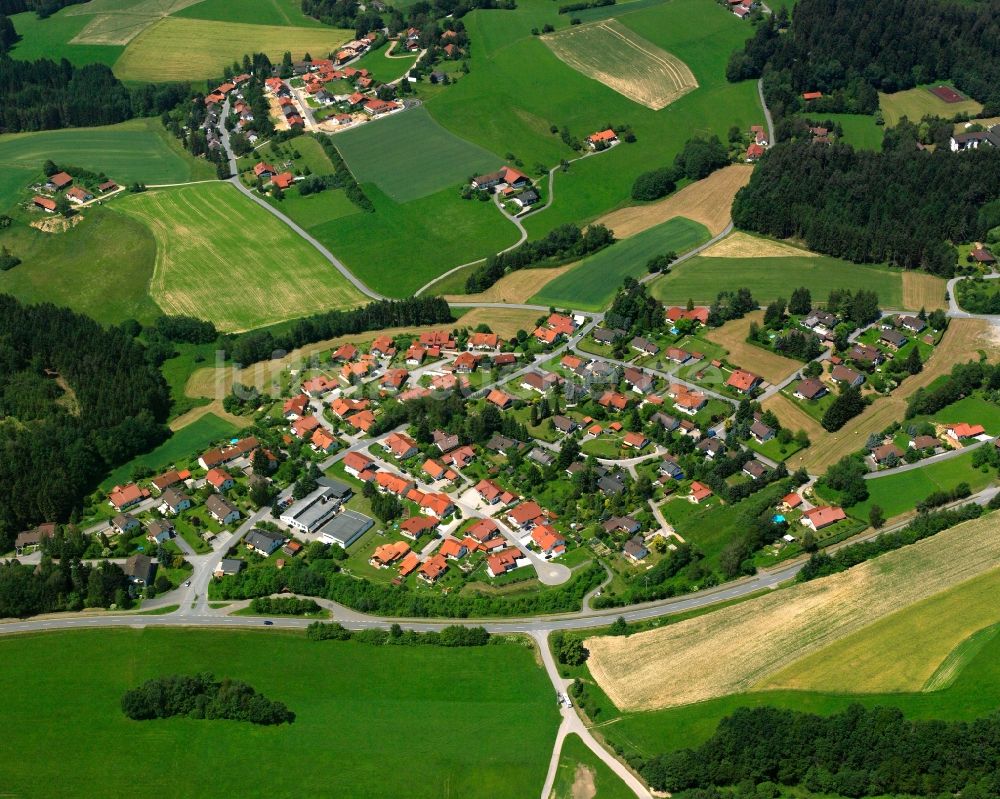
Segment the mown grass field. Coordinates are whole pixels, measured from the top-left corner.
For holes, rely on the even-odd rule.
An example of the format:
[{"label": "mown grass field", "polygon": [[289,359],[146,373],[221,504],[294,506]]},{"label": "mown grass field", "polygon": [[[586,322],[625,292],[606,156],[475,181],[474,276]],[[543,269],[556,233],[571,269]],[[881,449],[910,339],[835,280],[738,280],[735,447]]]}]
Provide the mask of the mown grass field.
[{"label": "mown grass field", "polygon": [[164,442],[149,452],[138,456],[114,470],[101,484],[102,490],[107,490],[117,484],[122,484],[131,480],[131,474],[136,467],[144,466],[155,471],[163,470],[180,461],[186,461],[194,456],[200,455],[213,442],[232,436],[237,432],[237,428],[229,422],[213,414],[209,413],[176,432]]},{"label": "mown grass field", "polygon": [[166,131],[158,119],[147,118],[133,120],[110,126],[8,134],[0,136],[0,204],[4,210],[21,198],[30,199],[29,185],[33,180],[42,178],[42,164],[50,159],[61,165],[74,166],[97,172],[103,171],[122,185],[137,181],[149,184],[182,182],[215,178],[215,170],[205,160],[192,158]]},{"label": "mown grass field", "polygon": [[353,36],[353,31],[322,27],[291,27],[279,25],[250,25],[234,22],[166,17],[145,29],[134,38],[114,65],[115,74],[123,80],[160,82],[208,79],[221,76],[224,67],[242,59],[243,55],[254,52],[264,52],[276,63],[280,62],[283,52],[291,51],[293,58],[300,58],[307,52],[317,58],[323,57]]},{"label": "mown grass field", "polygon": [[875,291],[883,307],[900,307],[902,299],[902,277],[900,272],[877,266],[861,265],[825,256],[809,257],[722,258],[696,256],[651,283],[651,294],[670,304],[682,304],[691,298],[695,303],[706,304],[712,302],[720,291],[746,287],[751,289],[754,299],[763,304],[781,296],[787,299],[794,288],[804,286],[810,289],[814,302],[824,304],[831,290],[843,288],[854,290],[862,288]]},{"label": "mown grass field", "polygon": [[600,799],[631,799],[634,795],[613,771],[590,750],[576,734],[570,734],[564,739],[558,770],[550,799],[591,799],[596,796]]},{"label": "mown grass field", "polygon": [[546,284],[542,290],[531,299],[531,303],[595,310],[605,307],[626,276],[638,277],[646,273],[646,264],[651,257],[673,250],[680,255],[710,238],[708,230],[701,224],[682,217],[676,217],[630,238],[620,241],[585,259],[577,266]]},{"label": "mown grass field", "polygon": [[[364,189],[375,206],[374,214],[363,213],[344,216],[309,227],[309,232],[335,253],[358,277],[375,290],[392,297],[405,297],[454,266],[476,260],[514,244],[519,237],[516,228],[500,214],[493,203],[460,200],[456,191],[450,188],[403,204],[397,203],[372,184],[365,184]],[[292,207],[290,214],[294,219],[296,209]]]},{"label": "mown grass field", "polygon": [[922,692],[853,693],[848,683],[842,689],[825,693],[803,690],[770,690],[731,695],[687,706],[652,712],[620,713],[597,691],[602,711],[597,718],[600,725],[595,731],[611,742],[648,757],[661,752],[697,746],[712,735],[721,719],[740,707],[774,706],[827,715],[843,710],[853,702],[869,706],[892,706],[900,708],[908,717],[921,719],[970,720],[987,715],[1000,708],[1000,636],[995,635],[966,657],[953,682],[941,690]]},{"label": "mown grass field", "polygon": [[[359,69],[368,69],[377,81],[386,82],[393,81],[401,77],[417,61],[417,54],[403,55],[405,51],[399,46],[393,50],[393,57],[388,57],[389,48],[393,46],[390,42],[377,50],[368,52],[352,65]],[[445,62],[446,67],[450,62]]]},{"label": "mown grass field", "polygon": [[91,17],[69,13],[74,7],[68,7],[61,10],[46,19],[39,19],[34,11],[23,12],[10,17],[20,38],[11,51],[11,57],[21,60],[36,60],[44,58],[65,57],[77,67],[90,63],[101,63],[112,66],[124,50],[123,46],[103,44],[70,44],[91,21]]},{"label": "mown grass field", "polygon": [[213,320],[220,330],[245,330],[320,311],[355,306],[364,299],[312,246],[267,212],[241,195],[233,186],[222,183],[209,183],[132,195],[119,202],[116,208],[149,226],[157,242],[156,264],[149,292],[165,312],[187,314]]},{"label": "mown grass field", "polygon": [[303,14],[300,3],[296,0],[201,0],[196,3],[176,12],[174,16],[185,18],[211,20],[261,25],[301,27],[320,27],[324,25],[316,19]]},{"label": "mown grass field", "polygon": [[539,237],[560,224],[586,222],[630,202],[629,191],[637,173],[669,163],[690,136],[716,133],[724,139],[730,125],[747,128],[764,120],[753,81],[730,85],[724,78],[727,58],[753,31],[711,0],[678,0],[653,6],[637,3],[600,9],[596,19],[614,15],[619,23],[689,66],[700,87],[658,112],[644,107],[562,63],[529,29],[550,23],[561,29],[569,25],[569,15],[557,15],[549,0],[523,0],[514,12],[499,14],[476,10],[463,19],[475,46],[471,52],[471,71],[458,84],[428,101],[427,108],[445,127],[493,152],[516,154],[531,172],[537,162],[551,167],[575,154],[550,129],[551,124],[566,128],[581,138],[610,124],[631,124],[638,141],[574,164],[555,179],[555,203],[542,214],[528,216],[525,223],[532,237]]},{"label": "mown grass field", "polygon": [[[954,103],[947,103],[931,93],[926,85],[891,94],[879,93],[879,103],[887,127],[895,126],[903,116],[916,123],[926,115],[934,115],[949,119],[960,113],[977,114],[982,110],[982,105],[975,100],[969,99]],[[941,85],[935,82],[931,87]]]},{"label": "mown grass field", "polygon": [[[242,797],[307,796],[404,796],[422,799],[450,796],[516,799],[537,794],[543,782],[559,718],[548,681],[528,648],[510,644],[465,650],[430,647],[373,647],[351,642],[311,642],[300,633],[149,629],[75,632],[6,637],[0,643],[7,674],[18,682],[0,711],[9,744],[20,755],[4,764],[4,790],[15,795],[37,794],[40,771],[62,797],[91,797],[99,784],[101,795],[124,795],[136,791],[136,752],[149,753],[167,767],[143,769],[143,796],[170,797],[223,792]],[[133,723],[120,712],[122,692],[155,676],[204,672],[246,681],[267,696],[285,702],[297,717],[291,725],[260,727],[238,722],[172,719]],[[52,755],[51,730],[63,730],[58,756]]]},{"label": "mown grass field", "polygon": [[697,82],[688,66],[671,54],[657,47],[614,19],[610,19],[573,27],[542,37],[545,43],[559,59],[582,74],[595,80],[639,104],[654,110],[660,110],[698,86]]},{"label": "mown grass field", "polygon": [[720,345],[729,353],[729,361],[733,364],[759,375],[772,384],[779,383],[794,372],[802,368],[802,363],[747,342],[746,339],[752,322],[761,323],[763,318],[763,311],[754,311],[740,319],[730,321],[718,328],[707,330],[704,335],[708,340]]},{"label": "mown grass field", "polygon": [[403,203],[424,197],[451,186],[457,199],[459,185],[472,175],[497,170],[504,161],[492,152],[462,139],[445,129],[433,119],[424,107],[420,106],[358,127],[336,135],[334,141],[359,183],[375,183],[386,195],[396,202]]},{"label": "mown grass field", "polygon": [[139,222],[109,209],[93,208],[84,212],[82,222],[63,233],[44,233],[19,221],[0,233],[0,244],[22,259],[22,263],[7,272],[0,272],[0,291],[11,294],[26,302],[51,302],[86,314],[103,323],[115,324],[131,317],[147,323],[162,313],[147,293],[156,255],[156,242],[147,228]]},{"label": "mown grass field", "polygon": [[[814,654],[800,660],[762,681],[758,689],[784,689],[858,693],[917,692],[935,686],[942,687],[959,673],[968,659],[950,656],[960,646],[959,655],[968,648],[961,645],[977,632],[1000,622],[1000,605],[996,601],[1000,585],[1000,569],[995,569],[890,616]],[[939,680],[943,667],[947,673]]]},{"label": "mown grass field", "polygon": [[1000,521],[995,514],[963,524],[830,577],[801,584],[686,621],[627,637],[589,638],[585,643],[591,654],[588,663],[594,677],[616,706],[625,710],[653,710],[709,700],[751,690],[755,685],[801,658],[817,652],[913,604],[995,569],[1000,549]]}]

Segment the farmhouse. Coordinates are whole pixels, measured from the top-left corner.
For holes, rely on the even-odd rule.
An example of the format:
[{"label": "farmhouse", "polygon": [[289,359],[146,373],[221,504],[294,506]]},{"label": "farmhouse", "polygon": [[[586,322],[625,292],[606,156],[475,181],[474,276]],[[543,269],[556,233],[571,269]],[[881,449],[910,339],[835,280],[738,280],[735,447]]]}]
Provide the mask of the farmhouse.
[{"label": "farmhouse", "polygon": [[475,177],[471,184],[472,188],[489,190],[508,187],[517,189],[526,187],[531,184],[530,178],[516,169],[505,166],[495,172],[482,175]]},{"label": "farmhouse", "polygon": [[59,191],[73,184],[73,178],[68,173],[61,171],[50,176],[46,184],[47,189]]},{"label": "farmhouse", "polygon": [[587,137],[588,146],[593,150],[605,149],[614,145],[619,142],[617,135],[613,129],[607,129],[592,134]]},{"label": "farmhouse", "polygon": [[395,101],[384,101],[376,98],[367,100],[364,104],[363,109],[365,113],[373,117],[382,115],[396,110],[403,107]]},{"label": "farmhouse", "polygon": [[79,187],[74,186],[65,192],[65,196],[72,202],[77,204],[81,204],[93,199],[94,195],[88,191]]},{"label": "farmhouse", "polygon": [[50,198],[38,195],[33,197],[33,205],[38,208],[40,208],[46,212],[49,213],[55,212],[57,206],[55,201]]}]

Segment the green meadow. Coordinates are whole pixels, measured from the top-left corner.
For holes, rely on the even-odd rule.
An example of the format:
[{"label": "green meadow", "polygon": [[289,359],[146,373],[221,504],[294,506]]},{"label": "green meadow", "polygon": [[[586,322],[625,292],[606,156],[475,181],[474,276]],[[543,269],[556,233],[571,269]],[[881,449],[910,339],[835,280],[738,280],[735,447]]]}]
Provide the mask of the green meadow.
[{"label": "green meadow", "polygon": [[832,289],[867,289],[876,292],[882,305],[886,307],[902,307],[902,274],[885,267],[855,264],[827,256],[801,257],[728,258],[696,256],[653,282],[650,289],[654,297],[669,303],[684,303],[690,298],[696,303],[706,304],[713,301],[720,291],[749,286],[757,302],[766,303],[780,296],[787,299],[794,288],[804,286],[810,289],[814,301],[823,303]]},{"label": "green meadow", "polygon": [[[355,642],[310,642],[304,634],[265,630],[241,632],[150,628],[145,630],[99,630],[4,637],[0,644],[6,675],[18,689],[9,691],[0,713],[8,749],[19,756],[4,759],[4,791],[15,796],[37,795],[42,763],[45,779],[64,798],[102,796],[135,794],[139,772],[143,797],[170,797],[223,794],[242,797],[311,796],[403,796],[413,799],[438,799],[443,796],[509,799],[537,796],[545,777],[559,719],[550,684],[528,647],[512,644],[470,648],[371,646]],[[284,702],[297,716],[293,723],[276,727],[183,718],[136,722],[126,718],[119,707],[122,693],[153,677],[200,672],[246,681],[266,696]],[[59,751],[53,751],[52,733],[59,729]]]},{"label": "green meadow", "polygon": [[[375,212],[352,214],[311,226],[308,230],[343,261],[349,268],[371,288],[392,297],[405,297],[454,266],[481,258],[511,245],[518,240],[517,230],[490,202],[462,201],[454,189],[447,189],[400,205],[371,183],[362,187],[374,204]],[[290,215],[295,216],[296,208],[291,206]]]},{"label": "green meadow", "polygon": [[111,324],[132,318],[148,323],[162,313],[147,292],[156,254],[156,243],[148,229],[142,224],[107,208],[90,208],[82,216],[82,222],[62,233],[44,233],[17,219],[9,229],[0,230],[0,243],[23,261],[19,265],[0,274],[0,291],[11,294],[26,302],[50,302],[84,313],[101,322]]},{"label": "green meadow", "polygon": [[565,738],[563,745],[551,799],[577,799],[580,795],[578,786],[592,783],[598,799],[632,799],[635,795],[606,764],[592,751],[586,746],[578,735],[574,733]]},{"label": "green meadow", "polygon": [[129,482],[135,468],[142,466],[158,472],[163,470],[179,462],[186,462],[198,456],[214,442],[233,436],[238,432],[237,428],[228,421],[211,413],[207,413],[174,433],[164,442],[149,452],[138,456],[129,462],[115,469],[101,484],[101,490],[108,490],[115,485]]},{"label": "green meadow", "polygon": [[686,62],[698,81],[700,87],[660,111],[652,111],[566,66],[540,40],[530,34],[531,27],[550,23],[559,28],[569,25],[568,15],[558,15],[547,0],[523,0],[515,12],[474,11],[464,19],[473,43],[470,72],[456,85],[428,100],[427,109],[446,128],[496,153],[516,155],[531,174],[538,162],[549,167],[577,155],[549,130],[554,124],[581,138],[610,124],[631,124],[638,141],[576,163],[555,178],[555,204],[543,214],[527,217],[525,224],[533,238],[567,222],[582,223],[630,202],[629,191],[636,175],[655,166],[669,163],[689,137],[716,133],[724,139],[731,124],[743,129],[764,121],[753,81],[730,85],[725,79],[725,66],[731,52],[741,45],[752,30],[711,0],[676,0],[631,11],[626,3],[614,17],[646,39]]},{"label": "green meadow", "polygon": [[851,515],[867,520],[869,509],[874,505],[879,505],[888,519],[914,508],[916,504],[934,492],[951,490],[961,483],[968,483],[974,493],[993,482],[993,477],[988,468],[976,469],[972,467],[972,453],[962,455],[908,471],[871,479],[866,482],[869,492],[869,499],[848,508]]},{"label": "green meadow", "polygon": [[453,134],[436,122],[421,105],[386,118],[367,123],[337,135],[334,141],[355,177],[360,183],[374,183],[394,201],[403,203],[430,195],[451,186],[457,187],[472,175],[497,169],[503,163],[500,157]]},{"label": "green meadow", "polygon": [[22,198],[29,199],[28,187],[31,182],[42,177],[41,167],[47,159],[62,165],[79,167],[96,172],[102,172],[123,185],[137,181],[149,184],[174,183],[215,178],[215,171],[207,161],[191,157],[167,132],[158,119],[144,118],[103,127],[66,129],[1,135],[0,141],[0,206],[5,208]]},{"label": "green meadow", "polygon": [[579,265],[548,283],[529,301],[540,304],[596,310],[606,306],[626,276],[638,277],[646,273],[646,263],[653,257],[672,250],[680,255],[710,238],[709,232],[703,225],[683,217],[676,217],[613,245],[583,260]]},{"label": "green meadow", "polygon": [[[298,0],[201,0],[174,13],[176,17],[260,25],[306,27],[323,27],[323,23],[304,14]],[[313,54],[317,58],[321,56]]]},{"label": "green meadow", "polygon": [[19,60],[58,59],[65,58],[77,67],[92,63],[102,63],[111,67],[125,49],[122,45],[69,43],[92,21],[93,17],[72,12],[80,8],[71,6],[61,10],[46,19],[39,19],[34,11],[15,14],[10,17],[20,38],[9,54]]}]

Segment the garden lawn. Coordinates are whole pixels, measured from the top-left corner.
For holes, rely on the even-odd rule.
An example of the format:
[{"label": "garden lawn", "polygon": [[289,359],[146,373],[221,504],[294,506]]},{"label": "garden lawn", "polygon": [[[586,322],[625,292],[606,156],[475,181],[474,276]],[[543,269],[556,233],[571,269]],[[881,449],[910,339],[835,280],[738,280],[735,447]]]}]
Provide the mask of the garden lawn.
[{"label": "garden lawn", "polygon": [[[392,43],[388,43],[378,49],[365,54],[356,62],[351,65],[358,69],[368,69],[376,81],[383,82],[389,82],[399,79],[416,62],[417,54],[410,56],[386,57]],[[445,66],[456,62],[445,62]]]},{"label": "garden lawn", "polygon": [[[648,6],[642,2],[559,16],[548,0],[519,0],[517,10],[509,12],[474,11],[463,18],[471,40],[470,71],[455,85],[428,100],[426,109],[448,129],[498,154],[513,153],[533,175],[537,164],[551,167],[578,155],[550,131],[553,124],[580,139],[609,125],[628,124],[635,130],[636,141],[575,163],[555,176],[554,204],[543,212],[529,215],[524,222],[532,238],[540,237],[559,224],[587,222],[630,202],[630,190],[636,175],[653,167],[670,164],[688,137],[717,134],[724,140],[731,124],[743,130],[764,121],[753,80],[730,85],[725,79],[725,67],[731,51],[738,49],[753,31],[711,0],[680,0]],[[614,17],[624,26],[687,64],[700,86],[658,113],[579,73],[558,59],[540,38],[530,35],[531,28],[551,23],[558,29],[568,27],[572,16],[588,19]]]},{"label": "garden lawn", "polygon": [[[392,297],[406,297],[454,266],[472,261],[510,246],[519,239],[516,228],[500,214],[493,204],[459,199],[456,191],[448,189],[401,205],[383,193],[373,184],[366,184],[363,189],[375,206],[375,214],[353,214],[307,228],[309,232],[339,257],[351,270],[372,289]],[[296,210],[293,205],[290,215],[294,218]]]},{"label": "garden lawn", "polygon": [[362,183],[374,183],[394,201],[402,203],[425,197],[453,185],[455,201],[462,202],[458,197],[458,186],[473,175],[497,170],[504,163],[500,157],[484,148],[471,143],[448,131],[433,119],[424,106],[420,106],[357,127],[336,135],[335,143],[357,180]]},{"label": "garden lawn", "polygon": [[101,484],[101,490],[107,490],[116,485],[129,482],[134,469],[140,466],[144,466],[157,472],[180,462],[186,462],[197,457],[214,442],[230,437],[237,433],[237,428],[229,422],[213,414],[208,413],[173,434],[164,442],[149,452],[138,456],[114,470]]},{"label": "garden lawn", "polygon": [[935,491],[950,490],[965,481],[975,493],[993,482],[991,471],[985,466],[986,471],[972,468],[972,452],[953,458],[908,471],[868,480],[869,498],[863,502],[849,507],[850,514],[861,519],[867,519],[870,508],[877,503],[882,509],[887,519],[913,509],[917,503]]},{"label": "garden lawn", "polygon": [[69,129],[0,135],[0,210],[5,209],[20,199],[30,200],[30,183],[43,177],[42,166],[46,160],[52,160],[61,166],[79,167],[95,172],[103,172],[121,185],[137,181],[149,184],[182,182],[215,178],[215,171],[205,160],[192,158],[166,131],[158,119],[144,118],[102,127]]},{"label": "garden lawn", "polygon": [[115,73],[121,80],[158,82],[179,81],[195,81],[221,77],[223,69],[242,59],[243,55],[255,52],[265,52],[274,63],[279,63],[285,50],[291,52],[293,59],[300,59],[307,52],[317,58],[324,57],[354,36],[354,31],[319,26],[293,27],[278,25],[252,25],[234,22],[166,17],[147,27],[132,40],[114,66]]},{"label": "garden lawn", "polygon": [[720,291],[749,287],[755,300],[763,304],[780,297],[788,298],[793,289],[802,286],[809,288],[815,303],[824,304],[830,291],[843,288],[872,290],[877,293],[882,307],[900,307],[902,300],[902,273],[881,266],[861,265],[825,256],[808,257],[727,258],[696,256],[651,283],[652,296],[672,304],[682,304],[691,298],[695,303],[708,304],[714,301]]},{"label": "garden lawn", "polygon": [[[3,638],[0,648],[8,673],[21,687],[6,700],[0,714],[9,744],[22,754],[4,766],[4,790],[20,796],[36,793],[40,778],[58,786],[60,797],[93,797],[96,784],[106,796],[135,792],[135,751],[154,752],[171,767],[148,770],[143,776],[143,796],[168,797],[214,792],[216,785],[239,797],[308,796],[405,796],[419,799],[483,796],[514,799],[537,794],[544,779],[559,718],[548,680],[528,648],[516,645],[458,649],[431,647],[375,647],[353,642],[311,642],[301,633],[148,629],[74,632]],[[119,705],[123,692],[153,677],[202,672],[245,681],[269,698],[282,701],[297,715],[294,723],[277,727],[182,718],[136,722],[125,718]],[[282,767],[281,754],[297,752],[308,758],[309,767]],[[58,757],[51,755],[51,729],[65,730]],[[462,746],[461,741],[490,740],[490,746]],[[272,754],[250,758],[251,751]]]},{"label": "garden lawn", "polygon": [[210,183],[132,195],[119,202],[115,207],[148,225],[157,241],[156,265],[149,291],[165,312],[211,319],[219,329],[227,331],[244,330],[337,308],[358,306],[364,298],[318,251],[278,220],[226,183]]},{"label": "garden lawn", "polygon": [[26,302],[50,302],[84,313],[105,324],[117,324],[131,317],[147,324],[162,313],[148,293],[156,252],[156,242],[146,227],[139,222],[109,209],[96,207],[84,210],[82,222],[62,233],[44,233],[18,220],[9,228],[0,231],[0,244],[22,259],[22,263],[10,270],[0,273],[0,291],[11,294]]},{"label": "garden lawn", "polygon": [[626,277],[638,277],[646,273],[646,264],[650,258],[671,250],[680,254],[711,238],[708,230],[701,224],[682,217],[676,217],[627,239],[620,241],[585,259],[577,266],[546,284],[529,302],[537,304],[592,310],[599,310],[607,305]]}]

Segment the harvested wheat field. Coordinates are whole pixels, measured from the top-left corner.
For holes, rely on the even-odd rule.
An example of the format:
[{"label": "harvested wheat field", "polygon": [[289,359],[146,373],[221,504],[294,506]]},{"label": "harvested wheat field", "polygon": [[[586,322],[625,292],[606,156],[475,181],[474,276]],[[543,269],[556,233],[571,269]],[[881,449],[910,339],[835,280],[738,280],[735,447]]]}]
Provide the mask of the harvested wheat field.
[{"label": "harvested wheat field", "polygon": [[559,59],[585,76],[594,79],[629,99],[654,110],[660,110],[699,86],[690,69],[683,61],[646,40],[614,19],[572,27],[541,38]]},{"label": "harvested wheat field", "polygon": [[816,253],[779,241],[752,236],[741,231],[736,231],[700,254],[705,257],[732,258],[804,257],[819,257]]},{"label": "harvested wheat field", "polygon": [[[445,295],[445,299],[451,302],[497,302],[524,303],[543,288],[547,283],[576,266],[580,262],[574,262],[560,267],[523,269],[512,272],[504,276],[485,291],[477,294]],[[434,293],[432,287],[429,293]]]},{"label": "harvested wheat field", "polygon": [[[940,343],[919,374],[906,379],[896,391],[888,397],[879,398],[860,415],[835,432],[823,431],[817,438],[810,435],[812,446],[788,459],[787,464],[790,471],[804,466],[811,474],[821,474],[831,465],[845,456],[864,447],[869,435],[879,432],[895,421],[903,419],[907,399],[919,389],[926,387],[939,377],[949,372],[954,364],[978,358],[981,351],[993,362],[1000,356],[1000,345],[989,323],[976,319],[953,319]],[[766,404],[784,421],[783,409],[769,404],[770,399]],[[786,399],[787,405],[794,405]]]},{"label": "harvested wheat field", "polygon": [[643,205],[623,208],[599,218],[597,222],[608,226],[619,239],[629,237],[678,216],[682,216],[702,224],[715,236],[722,232],[730,222],[730,208],[736,192],[748,183],[753,170],[752,165],[734,164],[712,173],[709,177],[691,184],[665,199]]},{"label": "harvested wheat field", "polygon": [[902,274],[903,307],[909,310],[918,310],[923,308],[929,311],[940,309],[947,309],[947,302],[945,301],[946,283],[944,279],[928,274],[911,271],[907,271]]},{"label": "harvested wheat field", "polygon": [[[941,666],[956,660],[953,652],[977,632],[1000,621],[1000,603],[995,602],[1000,590],[1000,569],[995,569],[912,605],[842,639],[836,643],[795,662],[756,685],[755,690],[780,689],[805,690],[835,693],[866,693],[915,692],[940,686]],[[956,669],[943,669],[952,675]]]},{"label": "harvested wheat field", "polygon": [[624,637],[605,636],[587,639],[590,672],[616,706],[623,710],[656,710],[746,691],[796,660],[816,652],[904,608],[996,568],[1000,552],[1000,519],[988,515],[832,576],[802,584],[659,629]]},{"label": "harvested wheat field", "polygon": [[755,311],[739,319],[728,322],[721,327],[710,330],[705,336],[709,340],[722,346],[729,351],[729,361],[733,364],[759,375],[772,384],[779,383],[802,367],[802,363],[751,344],[746,341],[751,323],[756,322],[760,324],[763,318],[763,311]]},{"label": "harvested wheat field", "polygon": [[794,431],[805,430],[811,442],[816,442],[819,438],[829,435],[816,419],[808,414],[785,395],[778,393],[769,398],[762,403],[763,408],[771,411],[777,415],[782,425]]},{"label": "harvested wheat field", "polygon": [[221,400],[216,399],[209,403],[192,409],[176,417],[169,422],[169,428],[175,432],[189,425],[208,414],[213,414],[239,428],[246,427],[254,421],[251,416],[239,416],[226,412]]},{"label": "harvested wheat field", "polygon": [[383,334],[392,337],[403,334],[417,334],[425,331],[464,327],[473,328],[482,323],[487,324],[501,336],[510,337],[521,327],[531,326],[538,316],[539,312],[514,309],[475,308],[465,314],[456,323],[394,328],[357,333],[313,343],[292,351],[282,357],[256,363],[242,369],[227,366],[222,368],[204,367],[193,372],[185,385],[185,395],[194,398],[222,399],[230,393],[234,382],[255,386],[262,391],[280,390],[278,379],[281,372],[288,368],[299,368],[307,359],[327,353],[345,343],[364,345]]}]

